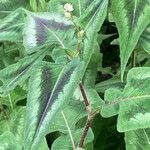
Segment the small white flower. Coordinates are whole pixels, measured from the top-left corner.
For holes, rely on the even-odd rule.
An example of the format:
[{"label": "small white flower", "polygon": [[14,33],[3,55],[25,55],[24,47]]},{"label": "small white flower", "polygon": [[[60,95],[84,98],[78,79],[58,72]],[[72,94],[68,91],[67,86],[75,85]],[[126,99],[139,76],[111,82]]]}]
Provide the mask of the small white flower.
[{"label": "small white flower", "polygon": [[72,4],[70,3],[66,3],[64,6],[64,10],[67,12],[72,12],[74,9]]},{"label": "small white flower", "polygon": [[70,12],[66,12],[64,13],[66,18],[71,18],[71,13]]}]

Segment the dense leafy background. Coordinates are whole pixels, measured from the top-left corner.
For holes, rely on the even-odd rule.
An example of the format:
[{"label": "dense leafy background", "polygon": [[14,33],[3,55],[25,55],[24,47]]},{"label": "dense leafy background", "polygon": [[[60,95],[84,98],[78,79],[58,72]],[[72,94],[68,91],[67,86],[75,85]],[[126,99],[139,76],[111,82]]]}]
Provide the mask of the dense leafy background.
[{"label": "dense leafy background", "polygon": [[[67,150],[76,149],[80,141],[88,115],[80,89],[78,84],[82,83],[92,111],[95,115],[84,142],[83,149],[88,150],[108,150],[112,149],[119,150],[150,150],[150,144],[150,60],[150,0],[49,0],[0,0],[0,149],[7,150],[42,150]],[[73,8],[73,12],[66,12],[63,6],[67,3],[72,4]]]}]

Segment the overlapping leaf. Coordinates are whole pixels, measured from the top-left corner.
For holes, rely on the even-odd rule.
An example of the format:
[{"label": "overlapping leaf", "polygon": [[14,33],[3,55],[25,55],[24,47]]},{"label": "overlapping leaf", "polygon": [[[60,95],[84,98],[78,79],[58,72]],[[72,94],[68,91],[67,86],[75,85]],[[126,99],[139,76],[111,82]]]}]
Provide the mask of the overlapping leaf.
[{"label": "overlapping leaf", "polygon": [[119,103],[117,103],[115,102],[117,98],[121,95],[121,91],[119,89],[115,89],[111,88],[107,90],[106,89],[104,100],[104,105],[102,106],[101,113],[102,116],[108,118],[106,117],[111,117],[118,114],[119,112]]},{"label": "overlapping leaf", "polygon": [[[52,150],[55,150],[62,149],[68,150],[72,149],[71,140],[70,142],[69,136],[64,136],[64,135],[60,137],[56,140],[54,142],[52,146]],[[79,142],[82,132],[83,129],[78,129],[77,131],[73,133],[73,136],[76,138],[74,139],[76,143],[75,143],[76,145],[76,147]],[[94,140],[94,136],[92,131],[90,127],[90,131],[89,129],[87,136],[85,140],[85,145],[93,141]],[[87,148],[87,146],[84,147]]]},{"label": "overlapping leaf", "polygon": [[[63,110],[64,115],[69,126],[69,131],[70,129],[72,133],[75,132],[76,128],[76,124],[79,120],[87,115],[87,113],[84,107],[84,103],[74,97],[73,97],[67,107],[64,109]],[[58,131],[64,134],[68,134],[68,129],[66,125],[66,123],[64,119],[64,117],[63,117],[61,112],[59,112],[57,116],[54,119],[51,126],[50,126],[48,130],[50,132],[48,133]]]},{"label": "overlapping leaf", "polygon": [[13,12],[6,17],[0,21],[0,41],[22,41],[22,33],[24,22],[24,11],[21,9],[17,9],[17,10]]},{"label": "overlapping leaf", "polygon": [[7,15],[12,11],[14,11],[18,8],[22,7],[27,8],[29,8],[29,3],[25,0],[12,0],[14,1],[6,0],[1,0],[0,3],[0,19]]},{"label": "overlapping leaf", "polygon": [[127,132],[125,134],[126,150],[149,150],[150,148],[150,129],[148,128],[146,129],[140,129]]},{"label": "overlapping leaf", "polygon": [[122,101],[119,106],[120,107],[119,112],[118,122],[117,126],[118,130],[122,132],[132,130],[150,127],[150,121],[149,123],[150,113],[150,108],[149,110],[150,102],[150,89],[149,85],[150,81],[150,68],[148,67],[143,67],[141,68],[137,68],[130,70],[130,71],[127,78],[127,85],[126,85],[121,98]]},{"label": "overlapping leaf", "polygon": [[46,4],[45,0],[30,0],[30,4],[33,10],[36,12],[44,11],[46,6]]},{"label": "overlapping leaf", "polygon": [[100,29],[103,23],[106,16],[108,1],[106,0],[94,0],[84,12],[82,16],[79,18],[78,23],[84,28],[85,32],[85,36],[86,36],[84,40],[83,60],[86,62],[85,68],[85,70],[87,66],[95,49],[97,49],[98,45],[97,40],[98,35],[97,33]]},{"label": "overlapping leaf", "polygon": [[30,75],[30,73],[31,71],[38,62],[42,60],[46,53],[46,51],[42,53],[41,52],[24,58],[19,61],[18,63],[14,64],[11,65],[0,71],[0,79],[3,83],[2,82],[2,86],[0,86],[0,94],[5,95],[7,94],[12,90],[18,85],[20,85],[25,82],[25,81]]},{"label": "overlapping leaf", "polygon": [[30,80],[29,89],[27,108],[27,115],[25,137],[25,144],[24,149],[27,150],[33,150],[37,148],[39,143],[40,143],[42,138],[46,135],[48,131],[47,130],[52,123],[53,118],[55,118],[57,113],[61,110],[68,104],[70,99],[72,98],[74,91],[79,83],[81,70],[82,68],[82,64],[81,62],[80,64],[78,59],[76,59],[72,61],[62,69],[63,68],[59,65],[52,65],[54,64],[48,65],[50,64],[43,65],[37,69],[37,71],[33,73]]},{"label": "overlapping leaf", "polygon": [[2,150],[6,149],[4,150],[10,150],[8,149],[15,150],[20,150],[21,148],[18,144],[16,140],[14,135],[10,132],[6,132],[0,136],[0,149]]},{"label": "overlapping leaf", "polygon": [[141,36],[139,42],[139,44],[141,44],[145,51],[146,50],[149,54],[150,52],[150,24],[144,31]]},{"label": "overlapping leaf", "polygon": [[136,45],[138,41],[140,36],[145,29],[148,24],[149,24],[150,20],[150,0],[134,0],[130,1],[126,0],[119,0],[121,1],[116,0],[112,0],[111,3],[111,8],[113,16],[119,32],[120,40],[120,48],[121,66],[121,77],[123,81],[123,77],[126,65],[130,56]]},{"label": "overlapping leaf", "polygon": [[71,38],[74,33],[73,29],[73,25],[71,21],[70,21],[62,15],[61,15],[54,13],[53,14],[49,13],[42,13],[36,14],[32,13],[28,13],[28,16],[25,25],[23,40],[24,45],[28,53],[32,53],[34,51],[31,51],[32,48],[37,47],[41,45],[47,44],[53,44],[55,43],[59,45],[63,48],[65,48],[65,46],[64,42],[67,38],[67,44],[69,39],[72,40]]}]

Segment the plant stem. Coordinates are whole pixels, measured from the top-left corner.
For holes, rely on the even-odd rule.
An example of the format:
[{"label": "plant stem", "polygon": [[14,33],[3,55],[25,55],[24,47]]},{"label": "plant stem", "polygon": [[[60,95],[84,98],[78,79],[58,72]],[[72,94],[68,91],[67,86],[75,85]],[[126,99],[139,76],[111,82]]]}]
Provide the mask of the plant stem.
[{"label": "plant stem", "polygon": [[93,118],[94,115],[92,113],[92,109],[88,99],[85,92],[84,87],[82,83],[79,84],[79,85],[82,96],[84,100],[84,103],[88,113],[88,117],[83,131],[80,141],[78,147],[82,148],[84,144],[85,139],[87,135],[88,131],[91,126],[91,125]]},{"label": "plant stem", "polygon": [[87,135],[89,128],[91,127],[92,119],[88,118],[87,120],[82,134],[81,137],[78,147],[82,148],[84,144],[85,139]]},{"label": "plant stem", "polygon": [[136,66],[136,50],[134,50],[132,54],[132,60],[131,64],[132,68]]},{"label": "plant stem", "polygon": [[81,93],[83,97],[84,101],[86,107],[90,105],[88,99],[87,99],[85,91],[83,86],[81,82],[79,85]]}]

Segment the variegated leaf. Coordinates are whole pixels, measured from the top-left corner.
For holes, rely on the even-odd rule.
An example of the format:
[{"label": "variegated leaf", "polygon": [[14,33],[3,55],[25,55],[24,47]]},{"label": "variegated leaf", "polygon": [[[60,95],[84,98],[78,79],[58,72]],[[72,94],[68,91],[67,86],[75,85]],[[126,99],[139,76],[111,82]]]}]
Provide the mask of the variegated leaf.
[{"label": "variegated leaf", "polygon": [[79,18],[78,23],[82,26],[84,31],[85,31],[85,36],[86,36],[84,40],[83,60],[86,62],[85,69],[86,70],[88,64],[94,51],[94,50],[98,48],[98,44],[97,40],[98,36],[98,32],[100,29],[105,19],[107,12],[107,10],[108,0],[94,0],[84,12],[82,16]]},{"label": "variegated leaf", "polygon": [[40,67],[32,74],[29,85],[29,89],[27,107],[27,113],[25,142],[24,150],[36,150],[40,142],[48,132],[47,129],[48,129],[50,125],[52,125],[53,118],[55,118],[58,112],[64,108],[69,102],[73,95],[74,91],[78,85],[80,78],[81,71],[82,67],[82,63],[81,62],[80,64],[78,59],[74,59],[76,60],[73,60],[62,69],[62,66],[53,64],[49,65],[50,64],[43,65]]},{"label": "variegated leaf", "polygon": [[136,45],[138,41],[140,36],[150,22],[150,0],[111,0],[111,8],[115,23],[116,23],[119,32],[120,44],[120,48],[121,66],[121,77],[123,81],[123,79],[125,68],[127,64],[128,60]]},{"label": "variegated leaf", "polygon": [[9,66],[0,71],[0,80],[2,81],[2,85],[0,87],[0,94],[5,95],[9,93],[12,90],[18,85],[22,85],[25,81],[30,75],[31,71],[39,61],[41,61],[46,54],[46,50],[45,52],[36,53],[36,54],[26,57],[22,59],[17,63]]},{"label": "variegated leaf", "polygon": [[22,33],[24,22],[24,11],[21,9],[17,9],[17,10],[13,12],[9,15],[0,21],[0,41],[22,41]]},{"label": "variegated leaf", "polygon": [[59,45],[63,48],[65,48],[66,47],[64,43],[64,42],[68,37],[67,44],[69,39],[72,40],[69,38],[73,36],[71,35],[74,34],[72,22],[63,16],[58,14],[42,13],[37,14],[31,13],[29,14],[28,12],[28,16],[26,20],[24,32],[23,41],[25,47],[28,53],[32,53],[34,51],[31,51],[32,48],[37,47],[41,45],[49,44],[53,44],[55,43]]}]

